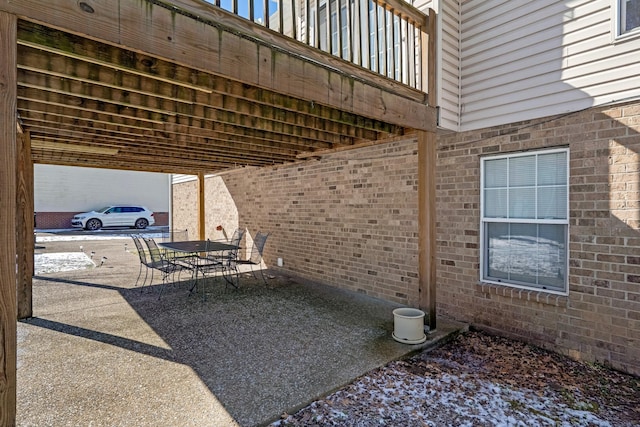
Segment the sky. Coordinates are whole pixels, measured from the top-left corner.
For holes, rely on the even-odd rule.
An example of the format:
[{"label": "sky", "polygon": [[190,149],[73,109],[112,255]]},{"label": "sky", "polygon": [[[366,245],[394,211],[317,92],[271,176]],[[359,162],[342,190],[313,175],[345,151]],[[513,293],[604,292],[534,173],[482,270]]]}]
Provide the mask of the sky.
[{"label": "sky", "polygon": [[[238,3],[238,15],[239,15],[249,20],[249,0],[236,0]],[[264,8],[262,0],[254,1],[254,17],[256,21],[262,20],[263,14],[263,8]],[[233,0],[221,0],[221,8],[233,12]],[[270,15],[277,11],[278,3],[273,1],[269,1],[269,11]],[[215,0],[205,0],[210,3],[215,4]]]}]

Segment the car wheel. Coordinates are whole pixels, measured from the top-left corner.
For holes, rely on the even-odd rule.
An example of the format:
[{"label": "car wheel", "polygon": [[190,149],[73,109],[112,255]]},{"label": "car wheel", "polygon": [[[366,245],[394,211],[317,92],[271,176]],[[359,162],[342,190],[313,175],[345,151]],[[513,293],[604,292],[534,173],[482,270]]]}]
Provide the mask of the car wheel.
[{"label": "car wheel", "polygon": [[87,230],[94,231],[99,229],[103,226],[100,220],[94,218],[87,221],[85,227]]},{"label": "car wheel", "polygon": [[140,229],[144,229],[148,226],[149,222],[145,218],[141,218],[135,221],[135,228]]}]

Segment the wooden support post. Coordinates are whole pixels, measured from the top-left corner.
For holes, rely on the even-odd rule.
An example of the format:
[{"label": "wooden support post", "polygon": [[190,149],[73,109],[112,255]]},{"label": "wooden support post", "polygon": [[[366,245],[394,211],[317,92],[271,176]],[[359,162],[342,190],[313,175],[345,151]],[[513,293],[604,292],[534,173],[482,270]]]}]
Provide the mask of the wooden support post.
[{"label": "wooden support post", "polygon": [[22,319],[32,317],[33,313],[32,300],[32,279],[34,271],[34,169],[31,156],[30,135],[27,131],[19,135],[17,139],[17,185],[16,192],[17,210],[16,214],[17,276],[17,318]]},{"label": "wooden support post", "polygon": [[17,77],[16,59],[17,55],[17,16],[0,11],[0,50],[2,57],[0,64],[0,235],[1,242],[0,247],[0,425],[5,426],[15,425],[16,411],[16,359],[17,355],[16,302],[16,169]]},{"label": "wooden support post", "polygon": [[436,132],[418,131],[418,177],[419,229],[419,305],[426,313],[425,322],[431,330],[436,330],[436,207],[436,200],[435,196],[436,188],[435,180],[436,154]]},{"label": "wooden support post", "polygon": [[198,175],[198,231],[200,240],[204,240],[206,235],[205,230],[205,184],[204,175],[201,171]]},{"label": "wooden support post", "polygon": [[[436,196],[437,134],[433,131],[418,131],[418,193],[419,213],[419,306],[428,313],[424,321],[432,331],[436,329],[436,281],[437,277],[436,262]],[[428,29],[427,52],[423,52],[423,66],[426,61],[421,81],[427,76],[427,101],[429,106],[433,107],[437,104],[436,88],[436,69],[435,65],[436,51],[436,15],[434,9],[429,9],[428,22]]]}]

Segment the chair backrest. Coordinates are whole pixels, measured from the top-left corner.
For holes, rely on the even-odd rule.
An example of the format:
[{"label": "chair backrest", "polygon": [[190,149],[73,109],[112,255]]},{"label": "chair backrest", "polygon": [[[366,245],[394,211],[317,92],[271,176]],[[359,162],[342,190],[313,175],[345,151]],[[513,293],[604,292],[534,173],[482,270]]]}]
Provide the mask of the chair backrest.
[{"label": "chair backrest", "polygon": [[244,229],[239,228],[235,230],[229,243],[233,245],[239,246],[245,232],[245,229]]},{"label": "chair backrest", "polygon": [[164,258],[163,259],[162,253],[160,249],[157,244],[153,238],[144,238],[149,250],[149,255],[151,259],[152,263],[156,264],[157,263],[162,263]]},{"label": "chair backrest", "polygon": [[269,233],[263,233],[259,231],[256,234],[253,240],[253,244],[251,254],[249,259],[251,263],[257,264],[261,264],[263,252]]},{"label": "chair backrest", "polygon": [[148,265],[148,259],[147,261],[146,251],[144,248],[139,236],[132,235],[132,238],[140,259],[140,262],[144,265]]},{"label": "chair backrest", "polygon": [[245,229],[239,228],[235,230],[233,235],[229,243],[237,247],[237,248],[230,250],[225,253],[224,258],[228,261],[232,261],[237,260],[240,243],[245,233]]}]

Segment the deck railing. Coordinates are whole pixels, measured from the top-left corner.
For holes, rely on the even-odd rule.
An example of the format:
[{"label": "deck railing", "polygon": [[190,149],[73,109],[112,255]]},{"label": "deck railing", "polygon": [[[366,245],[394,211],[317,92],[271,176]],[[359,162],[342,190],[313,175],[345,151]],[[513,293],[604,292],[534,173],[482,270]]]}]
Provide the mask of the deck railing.
[{"label": "deck railing", "polygon": [[427,91],[426,74],[428,21],[427,16],[403,0],[214,0],[206,0],[215,5],[285,35],[397,81],[423,91]]}]

